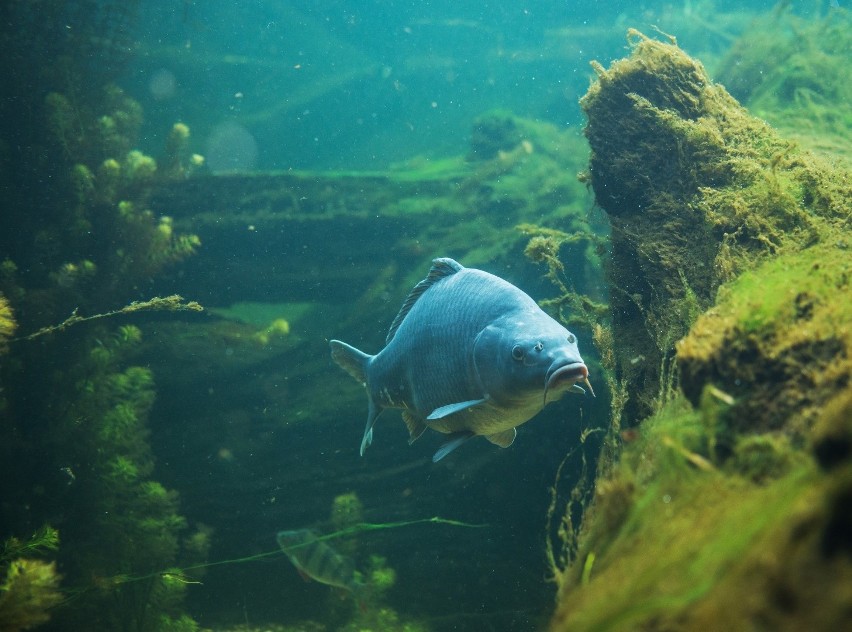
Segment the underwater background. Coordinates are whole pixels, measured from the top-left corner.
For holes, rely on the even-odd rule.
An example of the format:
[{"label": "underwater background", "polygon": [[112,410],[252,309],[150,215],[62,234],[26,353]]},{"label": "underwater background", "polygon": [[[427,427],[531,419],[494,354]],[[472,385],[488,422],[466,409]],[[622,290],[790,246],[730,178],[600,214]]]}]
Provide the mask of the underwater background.
[{"label": "underwater background", "polygon": [[[852,390],[849,217],[852,212],[852,14],[842,2],[342,2],[174,2],[9,0],[0,9],[0,533],[0,630],[543,630],[840,629],[852,619]],[[576,335],[596,394],[550,402],[505,450],[478,439],[432,464],[441,436],[428,432],[411,446],[398,412],[384,413],[369,452],[357,454],[367,408],[362,388],[330,360],[328,340],[336,337],[376,354],[410,289],[445,255],[520,286]],[[314,559],[281,545],[280,532],[297,532]]]}]

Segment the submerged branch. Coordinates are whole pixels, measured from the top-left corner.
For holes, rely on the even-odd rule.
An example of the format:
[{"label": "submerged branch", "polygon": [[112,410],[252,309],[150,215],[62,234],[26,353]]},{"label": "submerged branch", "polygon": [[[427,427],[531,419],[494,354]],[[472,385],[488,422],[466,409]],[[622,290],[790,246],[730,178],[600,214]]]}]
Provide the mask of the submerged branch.
[{"label": "submerged branch", "polygon": [[172,295],[167,297],[156,297],[142,302],[134,301],[122,308],[104,313],[87,316],[78,316],[76,308],[66,320],[58,324],[44,327],[31,334],[13,339],[14,341],[21,340],[31,340],[44,335],[64,330],[73,325],[94,320],[143,311],[191,311],[200,312],[204,310],[203,306],[195,301],[186,301],[179,295]]}]

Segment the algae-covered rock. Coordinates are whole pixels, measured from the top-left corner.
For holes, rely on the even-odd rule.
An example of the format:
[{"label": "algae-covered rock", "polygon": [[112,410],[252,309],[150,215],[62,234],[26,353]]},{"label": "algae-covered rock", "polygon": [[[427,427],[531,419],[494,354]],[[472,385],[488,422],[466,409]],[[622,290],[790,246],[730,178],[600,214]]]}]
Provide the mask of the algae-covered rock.
[{"label": "algae-covered rock", "polygon": [[606,69],[596,65],[597,79],[581,102],[589,120],[586,132],[592,151],[589,177],[599,205],[608,213],[612,228],[612,257],[609,271],[613,324],[619,344],[618,370],[627,381],[631,400],[624,414],[635,422],[651,412],[676,341],[683,336],[697,315],[712,304],[718,287],[772,254],[804,248],[840,230],[852,210],[852,188],[848,174],[821,162],[784,139],[762,121],[750,115],[725,89],[711,80],[701,64],[672,43],[658,42],[631,30],[632,54]]},{"label": "algae-covered rock", "polygon": [[632,56],[603,71],[583,102],[589,117],[588,136],[593,150],[590,176],[598,200],[612,221],[612,315],[620,371],[634,401],[630,412],[640,427],[625,434],[621,459],[601,470],[593,503],[584,518],[576,559],[561,588],[552,630],[681,630],[710,629],[834,630],[852,615],[852,511],[852,431],[848,420],[850,411],[852,304],[847,299],[852,268],[848,229],[852,206],[849,175],[794,147],[748,113],[673,43],[653,42],[634,32]]},{"label": "algae-covered rock", "polygon": [[699,318],[689,335],[679,343],[677,359],[683,391],[696,404],[706,384],[712,383],[735,400],[726,418],[728,432],[783,430],[793,436],[803,437],[827,402],[852,381],[852,301],[839,298],[849,293],[852,280],[852,258],[844,242],[822,244],[773,258],[720,289],[717,304]]},{"label": "algae-covered rock", "polygon": [[626,447],[621,461],[599,486],[606,490],[630,489],[630,494],[600,494],[586,520],[578,561],[562,591],[551,630],[665,631],[708,630],[832,630],[849,617],[852,600],[852,561],[850,557],[852,525],[852,468],[847,465],[828,477],[807,460],[800,460],[787,471],[761,483],[722,469],[711,462],[712,431],[706,410],[693,411],[683,400],[675,400],[642,425],[639,438]]},{"label": "algae-covered rock", "polygon": [[852,385],[849,385],[843,393],[826,405],[815,425],[813,432],[813,448],[815,457],[820,465],[827,470],[852,461]]}]

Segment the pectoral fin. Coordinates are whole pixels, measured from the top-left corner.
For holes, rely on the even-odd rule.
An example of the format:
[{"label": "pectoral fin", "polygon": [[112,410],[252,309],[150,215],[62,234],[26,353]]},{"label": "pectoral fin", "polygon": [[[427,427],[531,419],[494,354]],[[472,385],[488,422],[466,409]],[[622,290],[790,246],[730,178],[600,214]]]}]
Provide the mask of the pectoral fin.
[{"label": "pectoral fin", "polygon": [[485,403],[488,400],[485,398],[475,400],[471,400],[445,405],[433,410],[427,418],[427,421],[440,419],[463,410]]},{"label": "pectoral fin", "polygon": [[363,456],[365,451],[372,443],[373,427],[378,417],[383,409],[376,405],[372,397],[369,397],[368,406],[368,417],[364,433],[360,447],[360,455]]},{"label": "pectoral fin", "polygon": [[432,461],[437,462],[471,438],[476,435],[472,432],[468,431],[462,431],[450,434],[448,439],[433,456]]},{"label": "pectoral fin", "polygon": [[502,448],[507,448],[514,442],[517,432],[515,428],[511,428],[508,430],[489,435],[484,435],[487,440],[496,445]]},{"label": "pectoral fin", "polygon": [[416,418],[407,410],[403,410],[402,415],[403,419],[409,432],[409,445],[410,445],[423,434],[427,427],[422,420]]}]

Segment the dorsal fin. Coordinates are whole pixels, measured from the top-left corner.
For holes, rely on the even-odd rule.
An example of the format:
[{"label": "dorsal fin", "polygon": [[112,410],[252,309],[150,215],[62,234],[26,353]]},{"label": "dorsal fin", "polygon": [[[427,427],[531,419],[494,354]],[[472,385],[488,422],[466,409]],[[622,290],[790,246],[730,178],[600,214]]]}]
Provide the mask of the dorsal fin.
[{"label": "dorsal fin", "polygon": [[426,278],[421,281],[412,289],[394,320],[391,326],[386,339],[386,345],[390,343],[399,327],[417,300],[434,284],[440,280],[464,269],[462,265],[450,258],[439,258],[432,261],[432,266]]}]

